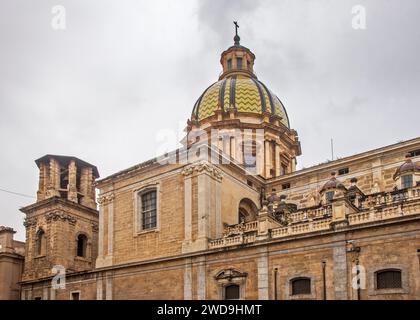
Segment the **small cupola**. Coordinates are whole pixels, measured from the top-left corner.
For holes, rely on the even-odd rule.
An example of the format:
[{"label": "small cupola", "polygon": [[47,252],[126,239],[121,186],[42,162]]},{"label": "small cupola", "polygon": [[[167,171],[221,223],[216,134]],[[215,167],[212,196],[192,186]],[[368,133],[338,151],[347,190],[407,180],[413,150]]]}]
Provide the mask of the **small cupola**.
[{"label": "small cupola", "polygon": [[332,200],[338,196],[342,195],[347,192],[347,190],[345,186],[335,177],[337,173],[333,172],[332,171],[330,180],[327,181],[323,186],[320,191],[320,193],[322,196],[324,202],[327,203],[331,202]]},{"label": "small cupola", "polygon": [[235,75],[241,74],[242,75],[254,78],[256,78],[253,68],[255,59],[255,55],[247,48],[240,44],[240,38],[238,34],[238,30],[239,26],[235,20],[235,28],[234,45],[229,48],[222,53],[220,62],[222,65],[223,71],[219,78],[219,80]]},{"label": "small cupola", "polygon": [[406,159],[404,163],[396,170],[393,177],[397,184],[400,189],[404,189],[412,187],[420,183],[420,166],[413,162],[410,154],[406,154]]}]

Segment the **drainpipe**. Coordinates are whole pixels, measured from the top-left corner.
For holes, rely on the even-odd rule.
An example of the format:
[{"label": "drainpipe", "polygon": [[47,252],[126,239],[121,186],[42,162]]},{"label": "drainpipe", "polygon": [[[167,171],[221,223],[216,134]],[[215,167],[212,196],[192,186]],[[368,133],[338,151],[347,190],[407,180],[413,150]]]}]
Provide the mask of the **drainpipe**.
[{"label": "drainpipe", "polygon": [[259,196],[260,204],[260,208],[264,207],[263,206],[263,205],[265,198],[265,188],[263,187],[261,187],[260,192],[260,198]]},{"label": "drainpipe", "polygon": [[360,271],[358,267],[359,265],[359,259],[356,259],[355,263],[356,263],[357,272],[356,277],[357,275],[357,300],[360,300],[360,276],[359,278]]},{"label": "drainpipe", "polygon": [[323,300],[327,300],[326,283],[326,261],[322,261],[322,267],[323,283]]},{"label": "drainpipe", "polygon": [[277,285],[277,278],[278,268],[274,268],[274,300],[278,300]]}]

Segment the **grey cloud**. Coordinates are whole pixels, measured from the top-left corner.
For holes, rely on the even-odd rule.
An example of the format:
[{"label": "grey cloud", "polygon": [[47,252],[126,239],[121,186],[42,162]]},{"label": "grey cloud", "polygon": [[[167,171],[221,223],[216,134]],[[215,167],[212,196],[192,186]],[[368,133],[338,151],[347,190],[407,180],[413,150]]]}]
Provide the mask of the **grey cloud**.
[{"label": "grey cloud", "polygon": [[[59,2],[67,9],[67,31],[53,31],[50,26],[51,7],[58,2],[51,0],[5,0],[0,3],[0,154],[0,187],[36,196],[38,173],[33,160],[47,153],[75,155],[98,166],[102,177],[154,156],[156,148],[155,136],[160,129],[178,130],[179,123],[185,123],[197,98],[210,83],[216,81],[221,69],[219,63],[220,53],[233,43],[233,20],[239,20],[241,41],[257,55],[255,67],[258,77],[285,103],[292,126],[299,132],[303,153],[299,160],[299,168],[313,165],[330,158],[330,139],[334,137],[336,156],[342,157],[418,136],[420,67],[418,63],[420,29],[417,15],[420,5],[416,0],[397,1],[367,0],[357,1],[367,8],[367,30],[357,32],[351,28],[351,11],[354,1],[302,0],[276,1],[166,0],[155,1],[65,0]],[[20,239],[25,238],[21,214],[17,207],[29,204],[34,200],[0,192],[0,223],[16,227]]]}]

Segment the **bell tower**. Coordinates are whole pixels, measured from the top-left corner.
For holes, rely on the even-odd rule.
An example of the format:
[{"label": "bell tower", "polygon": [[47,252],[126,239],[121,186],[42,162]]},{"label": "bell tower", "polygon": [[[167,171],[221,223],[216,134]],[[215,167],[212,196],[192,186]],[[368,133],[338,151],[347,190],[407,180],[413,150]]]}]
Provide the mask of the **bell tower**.
[{"label": "bell tower", "polygon": [[20,209],[26,216],[24,224],[26,228],[26,240],[25,261],[23,277],[23,281],[52,276],[52,267],[61,266],[68,272],[80,271],[92,269],[97,256],[98,230],[98,212],[96,208],[94,181],[100,176],[96,167],[75,157],[52,155],[46,155],[35,161],[39,169],[39,184],[36,203]]}]

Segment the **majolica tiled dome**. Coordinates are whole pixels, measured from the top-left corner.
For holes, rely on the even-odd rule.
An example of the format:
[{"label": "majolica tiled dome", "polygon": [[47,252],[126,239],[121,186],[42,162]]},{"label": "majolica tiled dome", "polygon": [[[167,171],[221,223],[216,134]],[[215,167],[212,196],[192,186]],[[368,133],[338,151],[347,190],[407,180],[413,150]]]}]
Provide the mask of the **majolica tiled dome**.
[{"label": "majolica tiled dome", "polygon": [[279,98],[275,95],[261,82],[255,78],[244,75],[232,75],[213,84],[208,88],[204,92],[197,101],[193,110],[193,116],[199,121],[203,120],[214,115],[219,105],[222,110],[227,111],[228,107],[236,108],[237,112],[261,114],[267,112],[281,117],[281,121],[285,126],[289,128],[289,120],[285,109]]},{"label": "majolica tiled dome", "polygon": [[214,116],[217,110],[225,111],[235,110],[239,117],[243,114],[251,115],[255,114],[260,115],[266,113],[273,115],[279,116],[282,124],[290,129],[289,120],[285,108],[277,96],[272,93],[263,83],[258,80],[253,70],[255,55],[247,48],[240,44],[240,38],[237,33],[234,38],[234,45],[230,47],[222,53],[220,61],[223,67],[223,71],[218,81],[207,88],[195,103],[191,118],[197,121],[201,121]]}]

